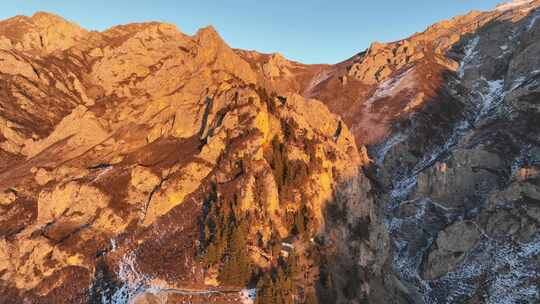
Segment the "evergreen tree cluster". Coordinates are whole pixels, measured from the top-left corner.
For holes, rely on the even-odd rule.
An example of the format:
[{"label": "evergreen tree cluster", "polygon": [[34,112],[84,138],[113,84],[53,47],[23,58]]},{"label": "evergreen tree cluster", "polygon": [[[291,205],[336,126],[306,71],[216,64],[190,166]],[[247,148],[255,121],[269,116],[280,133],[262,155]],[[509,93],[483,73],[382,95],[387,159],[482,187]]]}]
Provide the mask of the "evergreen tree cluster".
[{"label": "evergreen tree cluster", "polygon": [[298,263],[298,258],[296,255],[292,255],[286,260],[281,259],[276,267],[261,276],[257,284],[257,293],[256,304],[290,304],[294,303],[295,288],[294,281],[299,274]]},{"label": "evergreen tree cluster", "polygon": [[[205,215],[201,222],[201,261],[208,267],[214,266],[219,270],[218,279],[223,285],[236,286],[247,286],[257,282],[257,303],[273,304],[304,303],[319,303],[313,290],[306,294],[298,291],[304,289],[301,283],[294,284],[295,280],[303,280],[298,271],[299,258],[293,250],[287,258],[282,257],[283,240],[275,231],[271,233],[269,241],[265,242],[261,233],[249,232],[254,223],[271,218],[264,214],[241,211],[236,193],[231,193],[218,195],[217,186],[213,185],[205,206]],[[271,168],[278,192],[280,204],[297,203],[292,212],[287,212],[283,221],[291,235],[307,241],[316,229],[314,215],[309,204],[309,196],[302,191],[310,182],[310,176],[322,169],[322,161],[317,155],[317,141],[305,138],[305,130],[302,130],[292,121],[281,120],[282,137],[276,135],[264,150],[264,157]],[[267,270],[258,269],[252,264],[248,250],[249,239],[253,239],[253,244],[270,253],[273,258],[273,267]],[[258,93],[262,101],[266,103],[271,114],[276,114],[286,102],[286,98],[279,98],[275,93],[269,94],[261,88]],[[255,189],[255,204],[262,210],[266,210],[264,203],[264,185],[256,176]],[[309,160],[290,159],[288,148],[292,145],[304,150]],[[298,193],[301,198],[298,203]]]},{"label": "evergreen tree cluster", "polygon": [[219,265],[219,280],[225,284],[236,286],[246,286],[252,277],[253,271],[253,266],[249,257],[248,247],[249,231],[249,215],[238,216],[234,212],[238,204],[236,196],[231,200],[221,200],[211,194],[211,199],[216,201],[210,202],[209,207],[208,214],[204,223],[204,234],[205,252],[202,260],[208,266],[215,265]]},{"label": "evergreen tree cluster", "polygon": [[294,189],[302,189],[309,181],[309,177],[311,173],[310,169],[304,161],[300,160],[289,160],[288,153],[286,145],[275,136],[272,140],[269,148],[265,149],[264,156],[271,168],[275,179],[279,195],[280,202],[290,201],[293,197],[290,197]]}]

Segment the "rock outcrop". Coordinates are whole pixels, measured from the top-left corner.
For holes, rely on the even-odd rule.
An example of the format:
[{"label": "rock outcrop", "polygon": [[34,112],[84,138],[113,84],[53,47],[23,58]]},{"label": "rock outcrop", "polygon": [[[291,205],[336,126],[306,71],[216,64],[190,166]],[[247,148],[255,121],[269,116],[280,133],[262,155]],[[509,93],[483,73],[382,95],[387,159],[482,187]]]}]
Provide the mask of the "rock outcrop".
[{"label": "rock outcrop", "polygon": [[336,65],[306,65],[288,60],[281,55],[231,49],[211,26],[189,37],[173,25],[157,22],[121,25],[102,32],[87,31],[55,15],[39,13],[31,17],[19,16],[0,22],[0,303],[248,303],[533,303],[539,301],[540,241],[540,120],[539,1],[515,1],[487,12],[474,12],[432,25],[425,31],[393,43],[373,43],[368,49]]},{"label": "rock outcrop", "polygon": [[[0,212],[0,298],[2,302],[101,303],[148,303],[154,295],[173,304],[185,297],[213,298],[239,302],[242,290],[260,281],[258,289],[263,295],[275,288],[287,288],[284,299],[314,297],[322,291],[318,274],[323,270],[330,279],[330,267],[336,263],[340,237],[334,234],[341,228],[328,222],[328,209],[335,205],[350,211],[346,218],[351,226],[371,221],[373,205],[366,189],[356,184],[370,185],[360,168],[371,163],[364,148],[359,149],[345,124],[322,103],[282,89],[279,95],[267,93],[256,68],[227,46],[212,27],[202,29],[194,36],[184,35],[171,25],[160,23],[133,24],[115,27],[103,32],[88,32],[54,15],[39,13],[32,17],[16,17],[0,23],[0,34],[6,43],[2,44],[0,128],[0,186],[2,190]],[[267,78],[292,78],[298,69],[281,56],[273,56],[261,68]],[[356,241],[354,253],[366,261],[363,265],[346,264],[367,273],[369,262],[374,258],[367,234]],[[284,282],[262,274],[293,270],[298,277],[286,277]],[[284,246],[298,248],[290,252],[278,249]],[[334,294],[334,289],[325,286],[324,293]],[[367,298],[367,288],[356,296]],[[361,284],[370,285],[365,276]]]},{"label": "rock outcrop", "polygon": [[[386,301],[401,303],[533,303],[538,301],[538,243],[537,222],[534,218],[535,186],[537,162],[535,155],[539,143],[536,134],[538,123],[538,113],[534,105],[538,86],[536,57],[530,55],[538,46],[538,1],[527,1],[517,5],[484,13],[476,13],[462,18],[472,18],[473,26],[443,47],[439,56],[446,56],[447,60],[456,62],[458,67],[455,71],[449,67],[436,95],[409,116],[403,116],[394,122],[390,132],[381,143],[377,143],[369,148],[375,163],[374,174],[381,194],[377,204],[383,208],[391,246],[386,256],[389,265],[385,277]],[[419,36],[454,26],[455,21],[434,26]],[[421,63],[416,62],[408,70],[416,70]],[[389,81],[384,79],[377,90]],[[389,80],[396,82],[391,74]]]}]

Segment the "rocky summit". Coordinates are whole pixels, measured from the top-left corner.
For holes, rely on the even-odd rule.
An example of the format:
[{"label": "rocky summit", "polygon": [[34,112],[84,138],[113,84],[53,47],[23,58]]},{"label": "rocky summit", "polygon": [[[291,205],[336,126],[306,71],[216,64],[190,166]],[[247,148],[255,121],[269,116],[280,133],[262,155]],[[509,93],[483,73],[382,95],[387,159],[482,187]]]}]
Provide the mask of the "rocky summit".
[{"label": "rocky summit", "polygon": [[0,303],[141,304],[166,303],[348,303],[540,303],[540,0],[505,3],[490,11],[474,12],[435,24],[422,32],[393,43],[378,43],[340,63],[312,65],[291,61],[279,54],[267,54],[230,48],[213,27],[203,28],[190,37],[171,24],[156,22],[120,25],[101,32],[89,31],[54,14],[40,13],[0,21]]}]

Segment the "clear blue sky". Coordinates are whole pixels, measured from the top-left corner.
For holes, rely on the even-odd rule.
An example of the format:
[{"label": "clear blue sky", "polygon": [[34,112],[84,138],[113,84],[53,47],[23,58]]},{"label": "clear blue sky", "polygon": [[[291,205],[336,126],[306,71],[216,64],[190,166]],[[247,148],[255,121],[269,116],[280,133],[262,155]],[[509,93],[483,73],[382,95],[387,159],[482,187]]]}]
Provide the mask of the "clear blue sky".
[{"label": "clear blue sky", "polygon": [[377,0],[371,1],[353,0],[190,0],[2,0],[0,4],[0,18],[4,19],[19,14],[30,15],[37,11],[46,11],[58,14],[89,29],[102,30],[114,25],[142,21],[164,21],[176,24],[183,33],[193,34],[198,28],[212,24],[229,45],[236,48],[253,49],[263,52],[279,52],[291,59],[307,63],[335,63],[343,60],[366,48],[373,41],[391,41],[407,37],[415,32],[424,30],[427,26],[442,19],[446,19],[473,9],[484,10],[490,9],[503,0]]}]

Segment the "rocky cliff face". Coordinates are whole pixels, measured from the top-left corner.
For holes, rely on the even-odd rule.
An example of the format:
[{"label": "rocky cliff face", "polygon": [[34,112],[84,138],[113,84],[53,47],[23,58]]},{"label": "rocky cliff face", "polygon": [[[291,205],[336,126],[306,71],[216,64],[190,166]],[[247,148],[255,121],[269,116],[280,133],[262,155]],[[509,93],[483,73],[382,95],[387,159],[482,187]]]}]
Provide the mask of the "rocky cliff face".
[{"label": "rocky cliff face", "polygon": [[[374,164],[366,169],[372,183],[383,224],[371,223],[371,234],[381,236],[377,240],[379,265],[374,266],[370,300],[383,303],[502,303],[535,302],[539,300],[538,281],[539,276],[537,219],[532,216],[536,207],[533,194],[536,188],[538,140],[535,135],[538,122],[536,100],[538,68],[537,55],[539,1],[515,1],[486,12],[474,12],[435,24],[423,32],[393,43],[374,43],[366,50],[341,63],[321,69],[302,89],[304,95],[320,99],[350,127],[358,143],[367,145]],[[388,241],[383,235],[378,230],[388,231]]]},{"label": "rocky cliff face", "polygon": [[[184,35],[171,25],[159,23],[134,24],[116,27],[101,33],[88,32],[56,16],[42,13],[29,17],[15,17],[0,24],[3,36],[1,74],[2,86],[0,164],[1,205],[0,230],[2,239],[0,249],[1,298],[3,303],[154,303],[156,297],[171,303],[195,297],[195,301],[241,301],[241,290],[253,286],[261,296],[278,299],[272,290],[283,292],[282,299],[316,297],[321,272],[329,273],[335,247],[334,226],[326,224],[330,206],[351,210],[345,217],[351,226],[370,222],[371,201],[357,184],[368,183],[360,168],[370,162],[364,149],[359,149],[346,125],[320,102],[292,93],[279,95],[267,93],[257,73],[263,71],[273,78],[283,59],[274,57],[259,71],[228,47],[211,27],[203,29],[193,36]],[[356,245],[366,260],[373,259],[366,236]],[[263,275],[286,271],[288,276]],[[324,292],[334,294],[329,284]]]},{"label": "rocky cliff face", "polygon": [[539,76],[540,29],[538,1],[516,1],[487,12],[475,12],[433,25],[424,32],[394,43],[373,43],[370,48],[337,65],[306,65],[288,60],[281,55],[231,49],[210,26],[189,37],[168,23],[147,23],[118,26],[103,32],[90,32],[53,14],[39,13],[31,17],[14,17],[0,23],[0,300],[6,303],[248,303],[531,303],[539,300],[540,151]]},{"label": "rocky cliff face", "polygon": [[[432,26],[426,31],[399,42],[373,46],[350,67],[348,78],[354,77],[361,85],[372,89],[365,91],[366,96],[354,101],[362,106],[361,114],[348,119],[344,116],[357,138],[361,138],[364,131],[362,116],[375,117],[369,125],[382,131],[367,141],[374,165],[371,169],[379,194],[377,202],[385,219],[384,227],[389,233],[390,245],[387,254],[382,250],[378,257],[387,256],[387,268],[383,272],[384,302],[401,303],[531,303],[539,301],[538,281],[540,265],[539,260],[538,220],[535,216],[538,163],[537,159],[539,115],[537,106],[538,70],[538,40],[538,1],[523,1],[501,6],[490,12],[474,13]],[[343,110],[330,104],[335,113]],[[423,45],[430,45],[425,49],[418,49]]]}]

